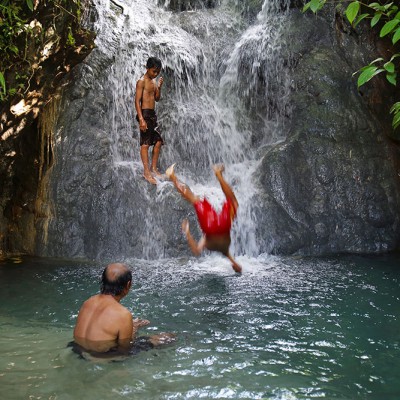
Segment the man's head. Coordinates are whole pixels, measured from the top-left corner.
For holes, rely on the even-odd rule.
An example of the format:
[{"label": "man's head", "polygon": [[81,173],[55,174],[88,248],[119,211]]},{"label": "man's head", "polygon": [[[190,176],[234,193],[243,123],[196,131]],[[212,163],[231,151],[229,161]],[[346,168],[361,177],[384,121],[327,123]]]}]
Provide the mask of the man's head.
[{"label": "man's head", "polygon": [[101,294],[110,294],[116,296],[121,295],[126,289],[130,289],[132,278],[132,274],[129,268],[125,264],[119,263],[114,263],[108,265],[104,270],[102,275],[101,286]]}]

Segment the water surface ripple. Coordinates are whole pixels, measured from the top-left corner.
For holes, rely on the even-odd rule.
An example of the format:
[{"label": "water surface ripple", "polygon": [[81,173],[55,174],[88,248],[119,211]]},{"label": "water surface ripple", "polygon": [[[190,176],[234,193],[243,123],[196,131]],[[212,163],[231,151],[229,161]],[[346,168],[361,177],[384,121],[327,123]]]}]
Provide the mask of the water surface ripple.
[{"label": "water surface ripple", "polygon": [[153,323],[141,333],[148,334],[164,331],[177,332],[178,340],[174,345],[141,353],[123,362],[93,363],[79,359],[65,347],[71,336],[79,306],[89,296],[97,292],[102,265],[52,260],[28,259],[3,260],[0,264],[0,278],[3,284],[0,300],[1,339],[0,381],[3,399],[117,399],[316,399],[400,399],[399,257],[368,258],[352,257],[312,259],[265,257],[254,258],[238,257],[244,268],[243,276],[236,276],[225,259],[217,256],[208,256],[197,260],[189,259],[130,262],[134,270],[134,288],[123,302],[135,315],[150,319]]}]

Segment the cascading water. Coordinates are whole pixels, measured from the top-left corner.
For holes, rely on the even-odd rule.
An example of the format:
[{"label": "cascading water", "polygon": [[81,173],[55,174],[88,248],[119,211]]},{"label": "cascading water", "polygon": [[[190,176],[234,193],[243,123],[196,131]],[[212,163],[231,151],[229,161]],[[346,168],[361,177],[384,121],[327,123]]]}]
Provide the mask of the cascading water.
[{"label": "cascading water", "polygon": [[[279,32],[284,23],[286,6],[278,0],[259,1],[258,10],[254,13],[255,2],[225,0],[210,8],[201,7],[191,11],[175,12],[168,9],[169,2],[150,0],[121,1],[95,0],[96,9],[95,24],[97,48],[81,68],[80,88],[73,93],[90,90],[91,101],[86,98],[84,111],[64,135],[75,135],[82,119],[87,131],[75,140],[81,143],[82,152],[90,153],[78,159],[100,160],[101,172],[87,166],[90,177],[83,179],[75,164],[59,166],[60,172],[70,169],[73,176],[68,176],[63,186],[71,194],[83,181],[93,193],[90,200],[72,199],[54,223],[58,244],[48,246],[50,254],[112,258],[116,255],[153,259],[168,256],[176,256],[188,251],[180,231],[180,220],[189,215],[194,230],[197,225],[191,207],[183,201],[169,182],[160,182],[156,189],[142,178],[143,173],[139,153],[139,132],[135,117],[134,100],[136,82],[144,73],[148,56],[157,56],[162,60],[164,82],[161,99],[157,106],[157,112],[165,144],[162,149],[159,164],[161,170],[177,162],[176,172],[199,196],[204,194],[219,208],[224,197],[211,170],[212,164],[224,162],[226,179],[232,184],[240,204],[238,217],[233,230],[232,250],[234,254],[258,255],[265,250],[264,228],[257,226],[266,222],[255,218],[257,185],[256,173],[263,151],[283,139],[282,118],[289,111],[285,98],[291,84],[284,73]],[[88,146],[99,139],[99,149],[83,149],[85,139]],[[108,143],[112,155],[105,157],[101,143]],[[70,210],[78,201],[81,205],[74,215]],[[75,156],[76,150],[62,149],[64,160],[68,151]],[[75,243],[61,239],[73,236]],[[68,138],[59,141],[68,146]],[[251,6],[254,18],[248,17]]]},{"label": "cascading water", "polygon": [[[285,97],[289,83],[281,72],[279,30],[284,16],[278,14],[282,7],[281,2],[266,0],[254,23],[248,27],[241,18],[237,4],[227,0],[215,9],[200,9],[192,12],[174,13],[158,7],[155,2],[138,0],[131,4],[120,2],[123,11],[116,22],[123,28],[116,59],[109,76],[113,99],[112,130],[114,141],[114,160],[122,175],[135,175],[136,179],[140,179],[142,169],[139,157],[138,130],[134,115],[135,82],[145,71],[144,65],[149,56],[156,55],[162,60],[164,68],[162,74],[165,80],[161,99],[157,111],[162,125],[165,142],[160,160],[162,167],[177,161],[177,172],[197,193],[205,193],[212,199],[222,200],[215,180],[210,173],[212,163],[225,162],[227,180],[232,182],[240,202],[238,221],[233,236],[234,253],[254,255],[259,253],[252,210],[252,199],[256,188],[252,176],[257,166],[257,150],[262,146],[273,144],[282,139],[282,131],[279,123],[281,114],[287,112]],[[100,20],[99,45],[103,36],[113,31],[104,21],[104,16]],[[153,220],[151,212],[146,214],[150,233],[157,221]],[[158,190],[158,196],[166,195],[162,183]],[[102,13],[107,12],[107,5],[101,2]],[[145,245],[144,256],[151,255]],[[148,247],[154,249],[149,236]],[[148,193],[149,204],[154,194]]]}]

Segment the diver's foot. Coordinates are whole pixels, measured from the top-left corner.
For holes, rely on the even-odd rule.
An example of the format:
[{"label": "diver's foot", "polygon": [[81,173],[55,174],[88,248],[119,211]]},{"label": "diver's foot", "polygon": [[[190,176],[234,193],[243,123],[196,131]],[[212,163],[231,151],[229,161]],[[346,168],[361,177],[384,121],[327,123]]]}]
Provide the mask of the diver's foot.
[{"label": "diver's foot", "polygon": [[188,219],[184,219],[182,222],[182,232],[187,235],[189,232],[189,223]]},{"label": "diver's foot", "polygon": [[240,265],[236,263],[232,263],[232,267],[236,273],[240,274],[242,273],[242,269]]},{"label": "diver's foot", "polygon": [[171,180],[174,178],[175,174],[174,175],[174,170],[176,163],[173,164],[169,167],[167,169],[165,173],[166,177]]},{"label": "diver's foot", "polygon": [[156,185],[157,183],[157,182],[151,174],[144,174],[143,177],[150,183]]},{"label": "diver's foot", "polygon": [[216,174],[224,172],[225,169],[224,164],[216,164],[212,167],[215,174]]}]

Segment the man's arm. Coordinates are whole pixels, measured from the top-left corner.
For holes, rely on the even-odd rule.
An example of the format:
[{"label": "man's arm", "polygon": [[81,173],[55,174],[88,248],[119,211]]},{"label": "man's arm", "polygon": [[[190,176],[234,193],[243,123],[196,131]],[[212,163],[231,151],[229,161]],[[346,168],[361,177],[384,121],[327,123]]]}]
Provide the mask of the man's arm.
[{"label": "man's arm", "polygon": [[150,324],[150,321],[146,320],[142,320],[138,318],[134,319],[133,320],[133,328],[132,337],[135,338],[136,334],[138,329],[144,326],[146,326]]},{"label": "man's arm", "polygon": [[136,86],[135,103],[135,108],[138,116],[139,122],[139,127],[141,131],[146,131],[147,129],[147,124],[143,117],[141,105],[144,89],[144,80],[140,78],[137,82]]},{"label": "man's arm", "polygon": [[158,83],[159,84],[155,83],[155,101],[159,102],[161,95],[161,88],[163,84],[163,77],[160,77]]},{"label": "man's arm", "polygon": [[125,348],[130,347],[131,342],[133,338],[133,321],[131,313],[127,309],[123,309],[121,313],[118,332],[118,336],[117,341],[118,345]]}]

